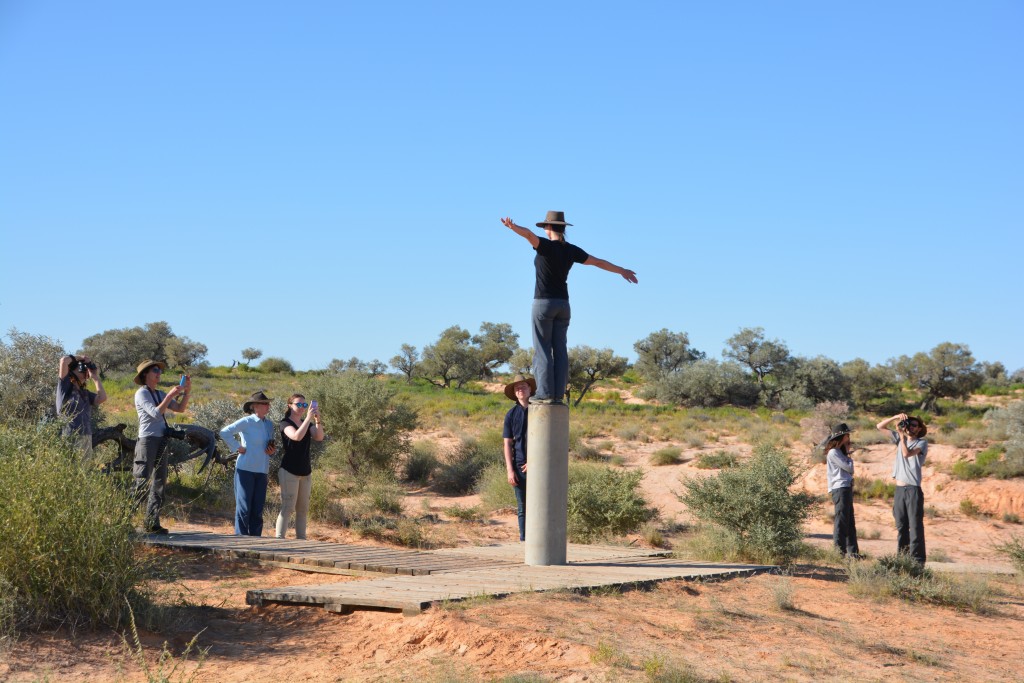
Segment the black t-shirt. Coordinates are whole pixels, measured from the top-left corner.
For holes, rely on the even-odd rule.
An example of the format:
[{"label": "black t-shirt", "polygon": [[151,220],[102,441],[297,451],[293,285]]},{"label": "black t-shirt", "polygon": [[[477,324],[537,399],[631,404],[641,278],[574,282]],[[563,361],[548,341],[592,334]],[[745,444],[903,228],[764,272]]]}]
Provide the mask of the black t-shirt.
[{"label": "black t-shirt", "polygon": [[556,241],[540,238],[536,249],[535,264],[536,274],[535,299],[561,299],[568,300],[567,277],[573,263],[584,263],[590,256],[579,247],[563,241]]},{"label": "black t-shirt", "polygon": [[284,448],[284,453],[280,467],[295,476],[309,476],[311,472],[310,452],[311,444],[311,434],[312,424],[302,439],[297,441],[289,438],[285,432],[285,428],[291,426],[297,430],[300,425],[294,423],[289,417],[279,422]]}]

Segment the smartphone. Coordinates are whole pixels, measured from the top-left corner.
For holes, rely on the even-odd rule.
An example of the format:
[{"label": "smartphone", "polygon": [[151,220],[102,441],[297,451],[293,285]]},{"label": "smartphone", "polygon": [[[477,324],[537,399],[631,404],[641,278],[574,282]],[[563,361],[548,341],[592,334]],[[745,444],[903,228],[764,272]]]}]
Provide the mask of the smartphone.
[{"label": "smartphone", "polygon": [[318,408],[318,404],[316,400],[312,400],[310,404],[310,409],[315,412]]},{"label": "smartphone", "polygon": [[186,383],[186,375],[182,374],[181,377],[179,384],[180,386],[184,387]]}]

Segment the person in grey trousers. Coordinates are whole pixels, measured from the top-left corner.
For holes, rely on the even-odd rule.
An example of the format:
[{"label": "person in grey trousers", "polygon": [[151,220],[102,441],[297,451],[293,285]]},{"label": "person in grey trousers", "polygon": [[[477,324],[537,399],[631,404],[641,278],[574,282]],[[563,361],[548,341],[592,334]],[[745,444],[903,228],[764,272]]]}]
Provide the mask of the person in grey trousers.
[{"label": "person in grey trousers", "polygon": [[134,383],[140,386],[135,395],[135,404],[139,420],[139,429],[133,464],[134,496],[139,503],[148,494],[143,532],[153,534],[167,534],[168,530],[160,524],[160,511],[163,501],[167,475],[167,463],[164,455],[169,427],[165,417],[166,411],[183,412],[187,407],[191,385],[191,378],[186,375],[184,384],[176,384],[166,393],[156,388],[167,365],[160,361],[148,359],[138,365]]},{"label": "person in grey trousers", "polygon": [[834,505],[834,520],[833,541],[839,552],[849,557],[859,557],[859,549],[854,515],[853,498],[854,465],[850,452],[850,430],[844,422],[832,429],[823,446],[826,456],[828,490]]},{"label": "person in grey trousers", "polygon": [[[876,426],[878,430],[889,433],[892,442],[897,447],[892,476],[897,481],[893,507],[893,514],[897,530],[897,550],[901,553],[907,553],[923,566],[926,560],[926,550],[924,528],[924,499],[921,486],[923,465],[926,458],[928,445],[924,438],[928,429],[921,419],[901,413],[879,422]],[[889,429],[895,421],[897,430]]]}]

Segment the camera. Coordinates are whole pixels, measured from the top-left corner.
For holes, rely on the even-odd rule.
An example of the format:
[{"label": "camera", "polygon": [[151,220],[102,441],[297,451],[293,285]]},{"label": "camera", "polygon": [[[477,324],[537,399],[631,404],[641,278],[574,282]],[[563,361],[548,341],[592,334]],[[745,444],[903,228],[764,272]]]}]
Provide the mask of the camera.
[{"label": "camera", "polygon": [[89,370],[96,370],[97,367],[95,363],[82,361],[76,359],[72,364],[72,368],[73,370],[81,373],[85,373]]},{"label": "camera", "polygon": [[898,429],[902,431],[907,431],[916,423],[912,419],[908,418],[900,421],[897,425]]}]

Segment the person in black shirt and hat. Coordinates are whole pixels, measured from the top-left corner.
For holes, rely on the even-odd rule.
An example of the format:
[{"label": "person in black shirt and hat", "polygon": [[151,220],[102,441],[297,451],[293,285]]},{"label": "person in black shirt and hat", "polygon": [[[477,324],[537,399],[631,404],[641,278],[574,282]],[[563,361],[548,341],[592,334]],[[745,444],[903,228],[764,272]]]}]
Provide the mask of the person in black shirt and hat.
[{"label": "person in black shirt and hat", "polygon": [[530,399],[530,403],[561,404],[568,381],[567,331],[571,315],[567,285],[568,273],[574,263],[594,266],[620,275],[630,283],[638,283],[635,272],[591,255],[565,240],[565,227],[573,225],[565,222],[564,211],[548,211],[545,220],[536,224],[545,231],[547,238],[540,237],[531,230],[515,224],[509,216],[501,220],[504,225],[528,241],[537,252],[535,257],[536,281],[532,314],[533,350],[533,372],[537,385],[536,395]]}]

